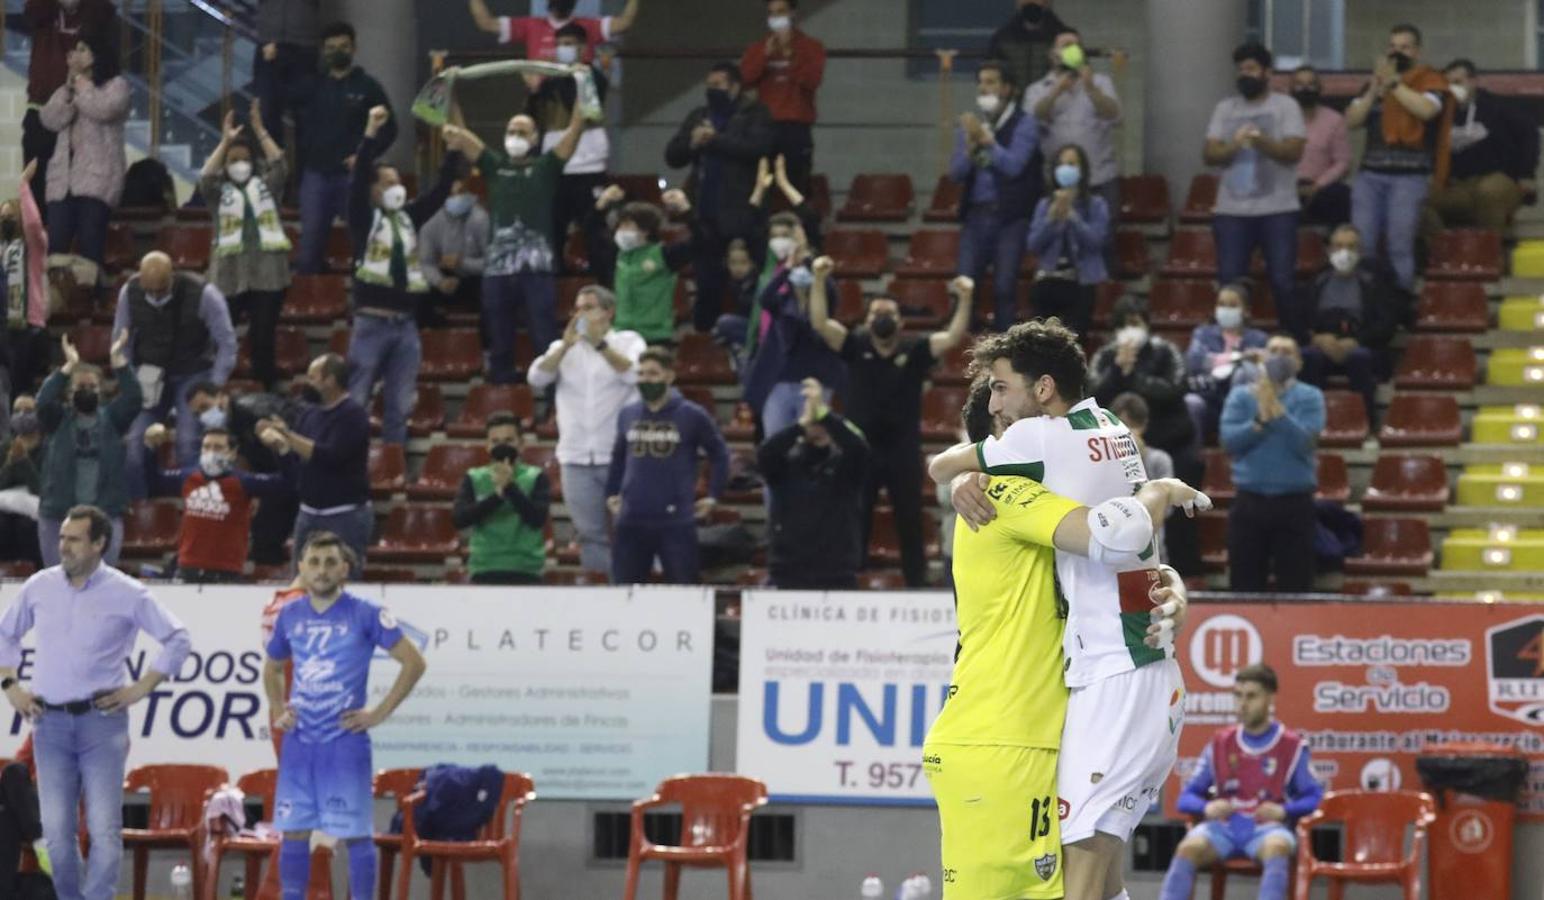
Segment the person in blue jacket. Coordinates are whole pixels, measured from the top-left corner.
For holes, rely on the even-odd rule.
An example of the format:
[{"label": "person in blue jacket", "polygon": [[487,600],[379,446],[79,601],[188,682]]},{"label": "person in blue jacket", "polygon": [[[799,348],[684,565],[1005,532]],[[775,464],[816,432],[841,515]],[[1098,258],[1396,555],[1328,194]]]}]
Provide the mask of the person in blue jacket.
[{"label": "person in blue jacket", "polygon": [[1038,273],[1030,294],[1033,316],[1041,318],[1057,317],[1079,335],[1086,333],[1092,320],[1096,286],[1109,278],[1105,259],[1111,234],[1110,211],[1104,198],[1093,193],[1089,185],[1089,164],[1083,148],[1068,144],[1057,151],[1052,174],[1055,190],[1036,204],[1027,238],[1027,249],[1036,256]]}]

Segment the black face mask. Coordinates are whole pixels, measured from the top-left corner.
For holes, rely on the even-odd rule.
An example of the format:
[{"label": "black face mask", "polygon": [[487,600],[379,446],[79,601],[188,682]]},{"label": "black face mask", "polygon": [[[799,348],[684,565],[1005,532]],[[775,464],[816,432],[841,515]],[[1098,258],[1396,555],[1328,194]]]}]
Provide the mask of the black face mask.
[{"label": "black face mask", "polygon": [[1038,4],[1030,3],[1020,8],[1020,14],[1025,24],[1031,26],[1036,26],[1043,20],[1044,14],[1044,8]]},{"label": "black face mask", "polygon": [[1303,108],[1311,108],[1317,106],[1320,100],[1321,92],[1320,88],[1298,88],[1293,91],[1292,95]]},{"label": "black face mask", "polygon": [[509,444],[500,443],[494,446],[490,450],[490,457],[494,462],[512,463],[516,460],[519,454],[517,448]]},{"label": "black face mask", "polygon": [[0,222],[0,238],[7,242],[13,241],[19,236],[20,232],[19,224],[13,219],[6,219]]},{"label": "black face mask", "polygon": [[1396,52],[1388,54],[1388,58],[1394,63],[1397,71],[1401,73],[1407,72],[1413,67],[1414,63],[1413,58],[1405,54]]},{"label": "black face mask", "polygon": [[308,383],[301,388],[299,394],[300,399],[304,402],[313,405],[319,405],[324,401],[321,393],[315,386]]},{"label": "black face mask", "polygon": [[548,4],[549,15],[553,18],[559,20],[563,20],[569,18],[572,14],[575,7],[575,3],[568,0],[552,0]]},{"label": "black face mask", "polygon": [[351,68],[353,56],[352,53],[345,51],[331,51],[326,54],[325,61],[330,69],[340,71]]},{"label": "black face mask", "polygon": [[1237,90],[1244,98],[1252,100],[1264,94],[1267,84],[1265,78],[1253,76],[1239,76],[1236,81]]},{"label": "black face mask", "polygon": [[734,101],[728,90],[713,88],[708,88],[705,94],[707,106],[711,112],[718,114],[727,113],[732,107]]},{"label": "black face mask", "polygon": [[898,329],[898,321],[896,317],[888,315],[880,315],[875,317],[869,328],[875,337],[886,340],[894,336]]},{"label": "black face mask", "polygon": [[85,415],[91,415],[97,411],[99,404],[99,395],[95,390],[84,388],[79,388],[74,393],[72,397],[73,406],[78,413]]}]

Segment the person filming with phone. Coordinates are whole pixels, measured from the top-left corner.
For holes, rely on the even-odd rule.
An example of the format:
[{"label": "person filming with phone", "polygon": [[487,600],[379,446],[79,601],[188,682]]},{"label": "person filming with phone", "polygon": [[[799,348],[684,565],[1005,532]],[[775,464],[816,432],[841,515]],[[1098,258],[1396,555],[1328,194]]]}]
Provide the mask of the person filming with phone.
[{"label": "person filming with phone", "polygon": [[469,571],[474,584],[523,585],[540,583],[545,559],[544,529],[548,517],[551,491],[547,475],[542,469],[520,460],[520,421],[510,412],[497,412],[488,417],[485,427],[490,463],[470,469],[463,477],[453,507],[452,518],[457,528],[470,529]]}]

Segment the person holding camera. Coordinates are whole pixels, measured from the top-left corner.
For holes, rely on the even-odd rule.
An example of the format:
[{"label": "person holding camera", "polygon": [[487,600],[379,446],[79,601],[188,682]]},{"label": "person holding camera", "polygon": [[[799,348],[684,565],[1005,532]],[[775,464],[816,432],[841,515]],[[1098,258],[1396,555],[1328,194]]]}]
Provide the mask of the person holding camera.
[{"label": "person holding camera", "polygon": [[552,492],[544,470],[519,460],[521,434],[518,419],[510,412],[496,412],[488,418],[485,427],[491,463],[471,469],[463,477],[451,513],[456,528],[471,530],[469,564],[472,584],[525,585],[540,583],[545,560],[545,531]]}]

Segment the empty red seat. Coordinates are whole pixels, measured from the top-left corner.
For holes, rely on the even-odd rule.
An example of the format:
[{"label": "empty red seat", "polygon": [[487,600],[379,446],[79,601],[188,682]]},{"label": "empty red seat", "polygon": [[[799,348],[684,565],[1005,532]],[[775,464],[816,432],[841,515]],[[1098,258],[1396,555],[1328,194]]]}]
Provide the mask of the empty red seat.
[{"label": "empty red seat", "polygon": [[646,202],[658,206],[662,206],[663,180],[657,173],[639,173],[637,174],[618,174],[605,176],[609,184],[615,184],[623,189],[627,202]]},{"label": "empty red seat", "polygon": [[1342,583],[1341,593],[1350,596],[1373,597],[1397,597],[1412,596],[1414,592],[1412,588],[1408,583],[1399,581],[1380,581],[1374,582],[1349,580]]},{"label": "empty red seat", "polygon": [[834,260],[834,275],[839,278],[868,278],[877,277],[885,271],[888,265],[888,244],[884,232],[871,229],[851,229],[827,231],[823,239],[823,251]]},{"label": "empty red seat", "polygon": [[1503,261],[1502,241],[1500,233],[1489,229],[1466,228],[1445,230],[1434,236],[1428,243],[1428,261],[1425,277],[1432,279],[1494,281],[1501,277]]},{"label": "empty red seat", "polygon": [[1490,316],[1485,286],[1479,282],[1431,280],[1424,282],[1417,309],[1416,329],[1420,331],[1447,332],[1485,332],[1490,326]]},{"label": "empty red seat", "polygon": [[1350,484],[1348,467],[1344,458],[1340,454],[1318,454],[1316,467],[1318,484],[1316,495],[1318,499],[1342,503],[1348,502],[1350,495]]},{"label": "empty red seat", "polygon": [[923,212],[924,222],[943,224],[957,222],[959,218],[959,206],[962,195],[963,185],[941,174],[934,189],[928,209]]},{"label": "empty red seat", "polygon": [[156,246],[171,257],[174,268],[203,273],[208,267],[211,252],[212,226],[205,224],[180,224],[165,226],[159,233]]},{"label": "empty red seat", "polygon": [[1320,446],[1357,447],[1365,441],[1369,432],[1369,424],[1365,404],[1361,396],[1353,392],[1342,390],[1325,390],[1324,394],[1326,413],[1326,425],[1320,436]]},{"label": "empty red seat", "polygon": [[1344,570],[1347,575],[1407,575],[1421,577],[1427,573],[1433,558],[1433,554],[1427,522],[1421,519],[1366,517],[1363,523],[1363,555],[1345,560]]},{"label": "empty red seat", "polygon": [[1190,328],[1211,321],[1216,304],[1216,290],[1210,281],[1191,279],[1170,279],[1160,278],[1152,284],[1149,296],[1149,310],[1152,323],[1155,328]]},{"label": "empty red seat", "polygon": [[713,384],[733,384],[737,378],[724,348],[716,343],[710,335],[691,333],[682,337],[676,350],[675,371],[678,379],[684,383]]},{"label": "empty red seat", "polygon": [[1175,232],[1170,238],[1168,259],[1162,269],[1162,275],[1183,278],[1214,278],[1217,271],[1217,253],[1212,231],[1204,229],[1186,229]]},{"label": "empty red seat", "polygon": [[531,445],[521,448],[520,458],[525,463],[542,469],[547,476],[550,492],[550,498],[554,501],[560,501],[562,497],[561,465],[556,458],[554,446]]},{"label": "empty red seat", "polygon": [[965,387],[930,387],[923,393],[921,409],[923,437],[928,440],[954,442],[962,428],[961,414],[968,392]]},{"label": "empty red seat", "polygon": [[[873,514],[869,550],[870,565],[893,567],[900,564],[900,551],[898,537],[895,527],[893,509],[888,506],[875,506]],[[923,516],[924,550],[928,559],[938,556],[939,545],[937,519],[932,516]]]},{"label": "empty red seat", "polygon": [[1412,337],[1406,345],[1395,373],[1395,387],[1403,389],[1414,388],[1421,389],[1466,390],[1473,387],[1477,380],[1478,364],[1473,345],[1470,340],[1462,338],[1423,335]]},{"label": "empty red seat", "polygon": [[296,274],[285,299],[281,315],[283,321],[299,323],[329,323],[344,319],[347,314],[348,289],[346,276],[335,274],[306,275]]},{"label": "empty red seat", "polygon": [[514,415],[520,420],[522,428],[535,417],[535,403],[531,388],[525,384],[503,385],[479,384],[471,387],[456,418],[447,425],[446,431],[449,436],[463,438],[483,438],[486,433],[485,425],[488,418],[496,412],[506,412]]},{"label": "empty red seat", "polygon": [[854,177],[845,202],[837,214],[837,221],[890,222],[904,222],[910,217],[913,200],[913,187],[910,176],[906,174],[859,174]]},{"label": "empty red seat", "polygon": [[[425,437],[443,428],[445,421],[445,403],[440,389],[437,385],[419,384],[416,391],[416,400],[412,409],[408,415],[408,430],[411,437]],[[383,398],[378,392],[373,399],[370,412],[372,431],[378,434],[382,426],[383,414]]]},{"label": "empty red seat", "polygon": [[475,329],[423,329],[420,334],[422,349],[422,362],[419,373],[419,380],[442,381],[466,381],[482,372],[483,362],[478,333]]},{"label": "empty red seat", "polygon": [[489,452],[486,446],[478,444],[436,444],[430,448],[417,479],[407,485],[408,497],[415,499],[434,499],[447,500],[453,498],[465,473],[473,467],[485,465],[489,462]]},{"label": "empty red seat", "polygon": [[404,447],[399,444],[387,444],[373,443],[369,448],[368,463],[369,480],[372,493],[377,499],[384,499],[405,489],[407,467]]},{"label": "empty red seat", "polygon": [[1419,455],[1383,455],[1376,461],[1369,486],[1362,499],[1363,510],[1404,511],[1440,511],[1445,507],[1449,493],[1448,476],[1444,460],[1438,455],[1423,454]]},{"label": "empty red seat", "polygon": [[723,427],[723,435],[727,441],[748,441],[754,438],[756,417],[754,412],[748,404],[742,401],[735,404],[729,423]]},{"label": "empty red seat", "polygon": [[1096,327],[1107,327],[1116,302],[1126,293],[1126,285],[1118,281],[1105,281],[1097,285],[1096,289],[1092,323]]},{"label": "empty red seat", "polygon": [[837,291],[834,308],[828,310],[828,314],[849,327],[854,326],[862,321],[866,314],[866,300],[861,282],[855,280],[845,279],[836,281]]},{"label": "empty red seat", "polygon": [[1115,259],[1116,265],[1115,277],[1126,279],[1137,279],[1146,276],[1151,265],[1146,238],[1141,231],[1130,229],[1118,229],[1114,236]]},{"label": "empty red seat", "polygon": [[949,283],[938,279],[895,278],[889,283],[884,294],[897,302],[908,327],[923,328],[935,328],[943,325],[949,318],[954,306],[954,299],[949,288]]},{"label": "empty red seat", "polygon": [[880,570],[865,570],[857,573],[857,589],[862,590],[874,590],[897,591],[906,589],[904,574],[895,569],[884,569]]},{"label": "empty red seat", "polygon": [[922,229],[913,232],[910,237],[906,258],[894,269],[897,275],[912,277],[951,277],[956,273],[960,236],[958,230]]},{"label": "empty red seat", "polygon": [[130,556],[141,556],[162,554],[176,549],[179,535],[181,518],[180,504],[174,501],[162,501],[142,500],[131,503],[123,515],[123,529],[122,554]]},{"label": "empty red seat", "polygon": [[[1302,229],[1297,232],[1297,248],[1295,273],[1298,278],[1306,278],[1324,269],[1328,264],[1328,253],[1325,240],[1314,230]],[[1264,271],[1262,262],[1260,271]]]},{"label": "empty red seat", "polygon": [[1167,180],[1161,175],[1145,174],[1119,178],[1120,209],[1118,215],[1119,221],[1140,224],[1162,224],[1168,222],[1170,211],[1170,197]]},{"label": "empty red seat", "polygon": [[136,248],[133,229],[127,224],[120,222],[111,222],[108,226],[104,248],[104,266],[110,270],[115,271],[134,268],[138,265],[139,257]]},{"label": "empty red seat", "polygon": [[1405,393],[1396,395],[1390,400],[1378,438],[1382,446],[1456,446],[1461,441],[1462,429],[1459,407],[1455,397],[1444,394]]},{"label": "empty red seat", "polygon": [[1180,213],[1181,222],[1187,224],[1204,224],[1210,222],[1215,204],[1218,190],[1218,175],[1211,173],[1203,173],[1195,176],[1190,183],[1184,205]]},{"label": "empty red seat", "polygon": [[456,554],[459,546],[459,538],[448,507],[408,504],[396,506],[390,511],[382,528],[380,538],[368,550],[367,557],[369,561],[396,562],[422,562],[439,561]]},{"label": "empty red seat", "polygon": [[[332,272],[352,273],[355,267],[353,244],[345,226],[335,225],[329,231],[325,254],[325,259],[328,267]],[[410,192],[409,196],[415,196]]]},{"label": "empty red seat", "polygon": [[[303,330],[293,326],[279,326],[275,334],[275,365],[280,375],[289,376],[305,372],[311,361],[308,341]],[[241,337],[238,342],[237,362],[234,374],[239,377],[247,377],[253,374],[249,332]]]},{"label": "empty red seat", "polygon": [[962,386],[967,384],[967,375],[970,358],[971,343],[967,340],[947,351],[936,363],[931,378],[932,382],[937,385]]},{"label": "empty red seat", "polygon": [[1219,506],[1227,506],[1236,495],[1236,488],[1234,484],[1231,469],[1231,460],[1223,450],[1212,448],[1204,451],[1204,469],[1200,489]]}]

